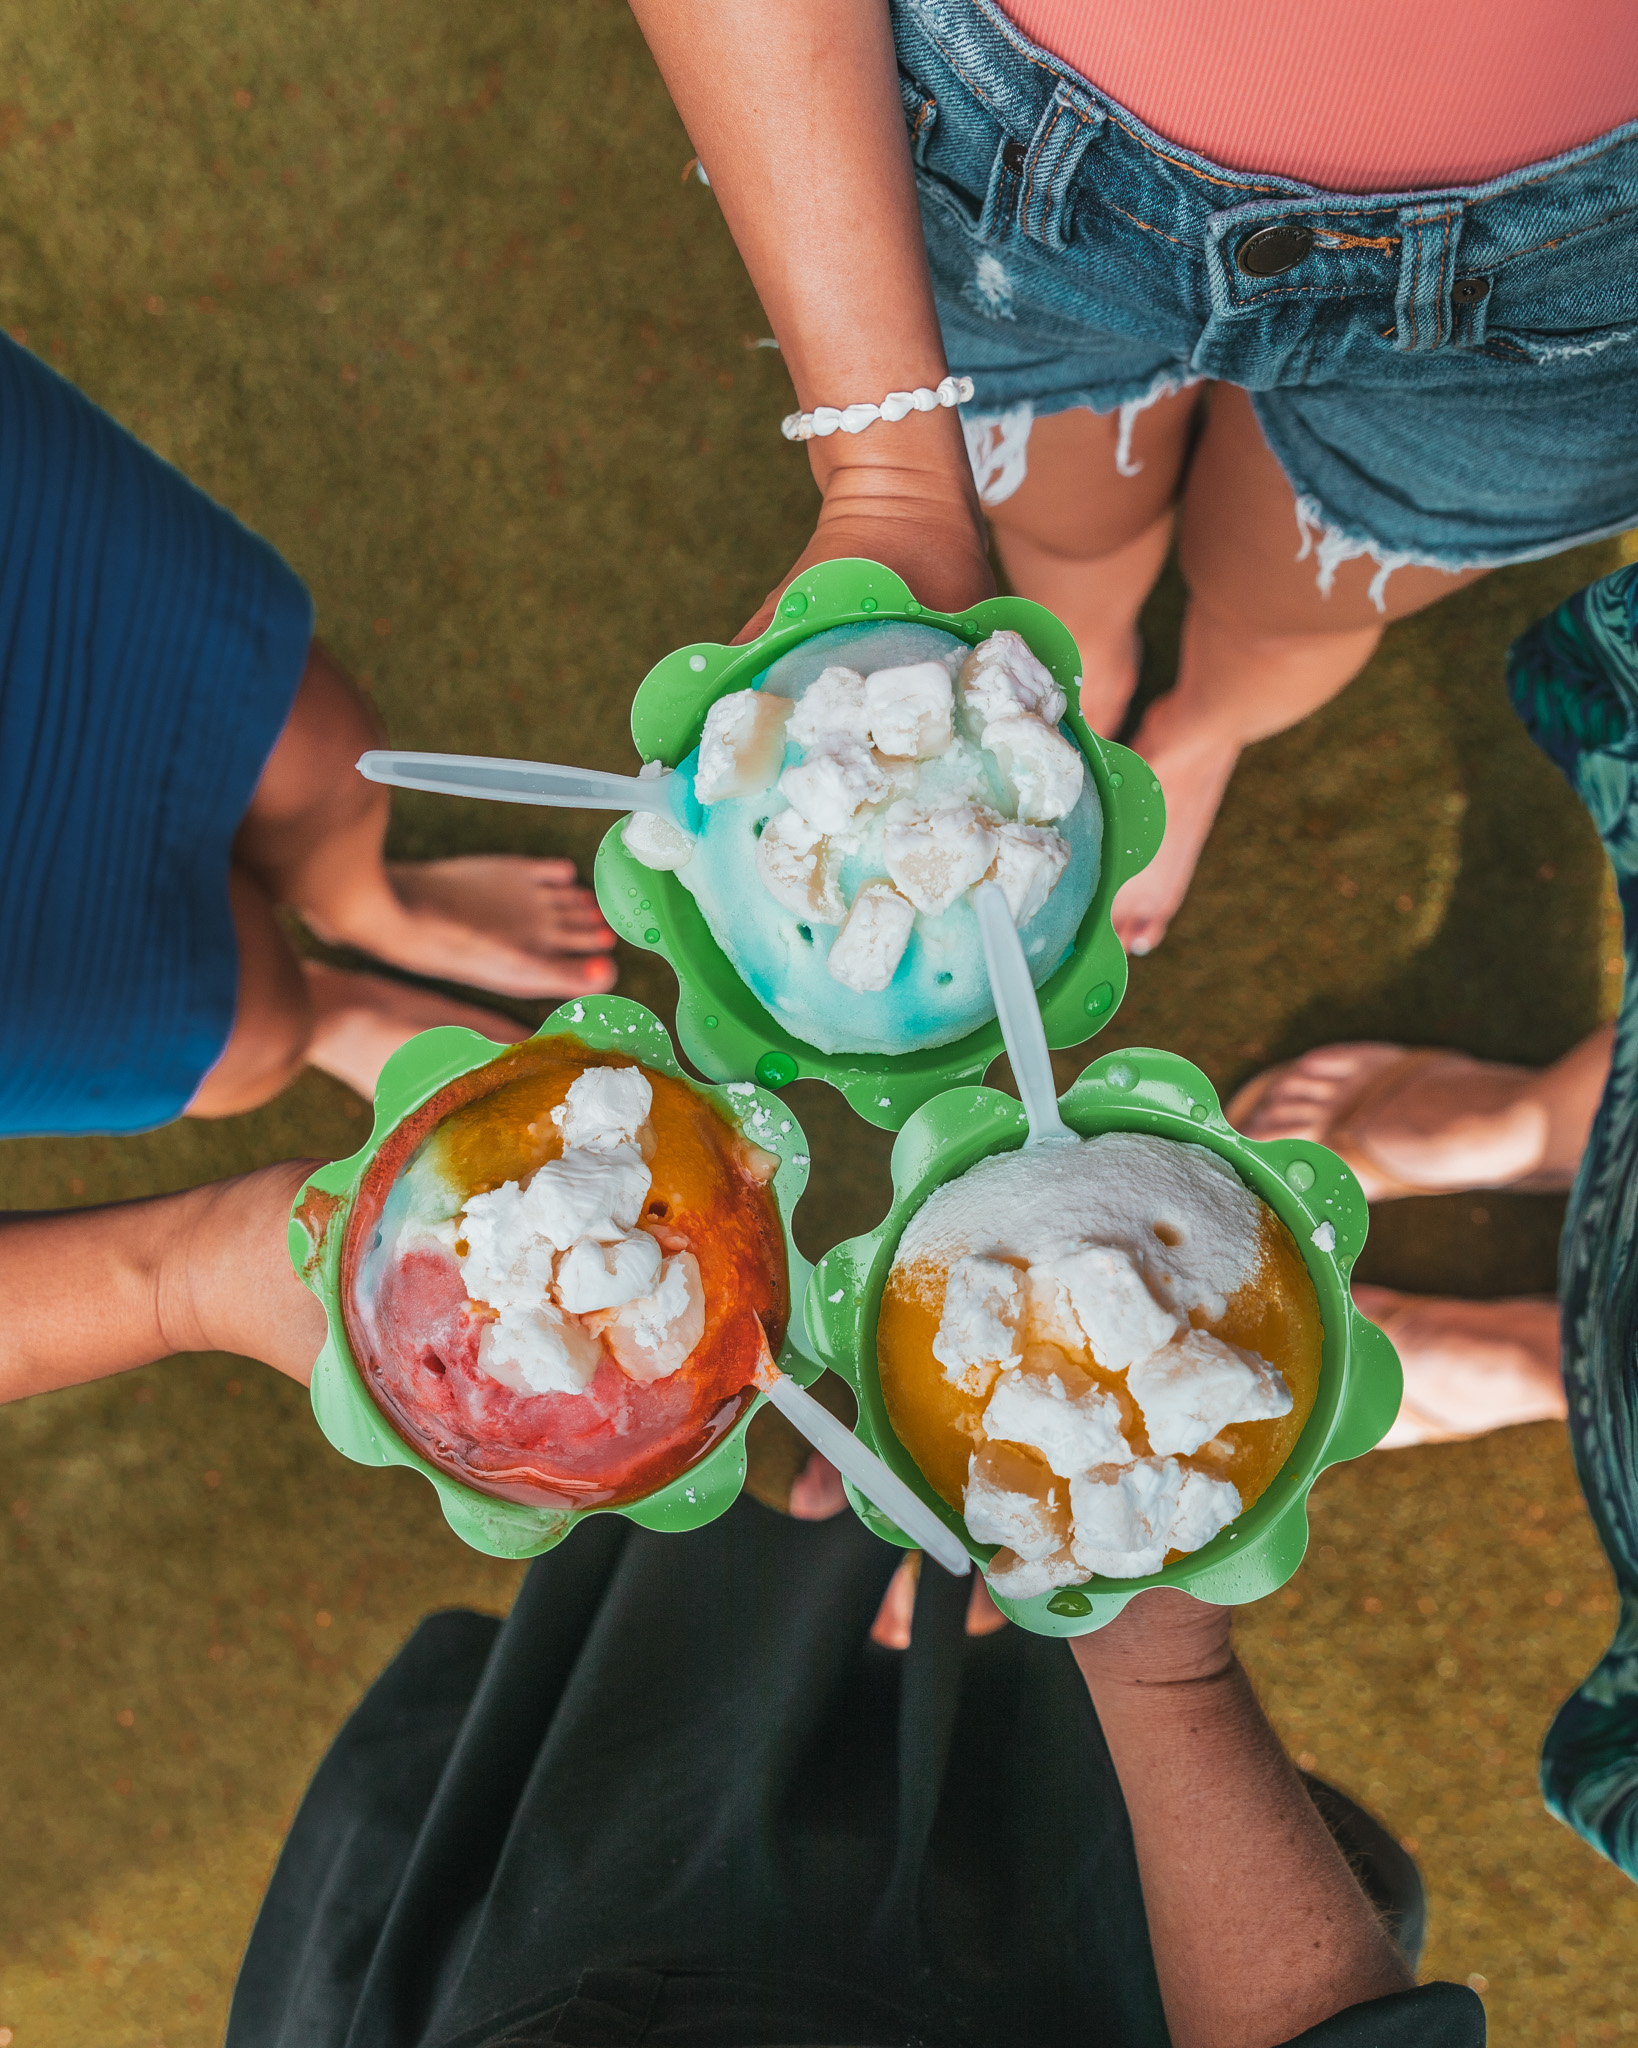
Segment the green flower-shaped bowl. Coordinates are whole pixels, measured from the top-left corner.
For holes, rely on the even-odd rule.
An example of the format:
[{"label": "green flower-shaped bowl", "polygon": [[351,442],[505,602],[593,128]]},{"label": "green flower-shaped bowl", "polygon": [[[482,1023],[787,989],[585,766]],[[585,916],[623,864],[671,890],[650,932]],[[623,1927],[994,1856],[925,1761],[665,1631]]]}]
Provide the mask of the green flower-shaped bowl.
[{"label": "green flower-shaped bowl", "polygon": [[[675,650],[652,669],[637,692],[630,722],[641,758],[677,766],[697,745],[706,713],[717,698],[750,685],[771,663],[814,635],[846,624],[908,620],[944,630],[973,643],[1004,627],[1019,632],[1066,693],[1068,724],[1085,755],[1103,810],[1099,880],[1069,956],[1038,992],[1048,1039],[1055,1048],[1082,1043],[1109,1022],[1127,987],[1127,960],[1109,919],[1118,886],[1152,860],[1164,831],[1164,806],[1158,783],[1140,756],[1091,734],[1079,710],[1079,657],[1071,634],[1047,609],[1026,600],[1002,596],[951,616],[921,608],[899,576],[874,562],[854,559],[823,563],[805,572],[784,595],[769,629],[745,647],[703,643]],[[692,897],[675,874],[650,870],[626,851],[618,823],[601,843],[595,867],[596,892],[604,915],[623,939],[664,956],[678,977],[677,1033],[688,1059],[718,1081],[750,1073],[770,1088],[813,1077],[833,1084],[866,1121],[896,1131],[925,1101],[960,1082],[979,1079],[1004,1049],[995,1020],[948,1045],[899,1055],[824,1054],[789,1033],[760,1003],[723,954]]]},{"label": "green flower-shaped bowl", "polygon": [[[1299,1140],[1250,1142],[1228,1126],[1207,1077],[1189,1063],[1162,1050],[1132,1049],[1106,1055],[1088,1067],[1061,1100],[1063,1120],[1082,1137],[1129,1130],[1198,1143],[1220,1155],[1293,1233],[1316,1289],[1324,1326],[1322,1370],[1314,1407],[1290,1457],[1260,1499],[1204,1548],[1141,1580],[1101,1579],[1022,1601],[996,1598],[1001,1611],[1032,1633],[1071,1636],[1102,1628],[1148,1585],[1173,1585],[1213,1604],[1239,1605],[1271,1593],[1293,1575],[1307,1547],[1307,1494],[1323,1469],[1367,1452],[1385,1435],[1402,1396],[1400,1365],[1387,1337],[1353,1308],[1347,1277],[1366,1237],[1368,1211],[1357,1181],[1340,1159],[1317,1143]],[[935,1190],[988,1155],[1020,1147],[1028,1129],[1019,1102],[987,1087],[964,1087],[945,1093],[915,1113],[897,1139],[892,1156],[894,1204],[877,1230],[834,1247],[815,1268],[809,1288],[808,1325],[818,1356],[850,1383],[859,1399],[858,1435],[944,1519],[982,1566],[994,1548],[972,1544],[961,1519],[929,1486],[890,1426],[878,1374],[874,1332],[885,1285],[905,1224]],[[854,1509],[875,1532],[907,1548],[910,1541],[875,1508],[849,1489]]]},{"label": "green flower-shaped bowl", "polygon": [[[288,1241],[295,1270],[325,1306],[329,1332],[314,1371],[310,1393],[318,1425],[335,1448],[360,1465],[407,1465],[431,1482],[450,1527],[471,1547],[494,1556],[525,1559],[551,1549],[588,1513],[618,1512],[651,1529],[677,1532],[702,1525],[726,1511],[741,1490],[746,1470],[745,1427],[765,1397],[758,1394],[729,1433],[681,1477],[641,1499],[612,1508],[558,1510],[502,1500],[467,1485],[433,1465],[401,1437],[370,1395],[347,1339],[341,1305],[343,1256],[354,1206],[372,1163],[391,1134],[449,1085],[511,1050],[463,1028],[441,1027],[415,1037],[388,1061],[376,1090],[374,1127],[367,1143],[351,1157],[325,1166],[307,1182],[292,1209]],[[535,1037],[568,1036],[593,1049],[614,1050],[686,1082],[758,1145],[780,1159],[772,1185],[785,1235],[791,1310],[780,1366],[804,1385],[821,1373],[805,1334],[804,1301],[811,1268],[797,1251],[791,1233],[791,1215],[806,1185],[809,1163],[802,1129],[781,1102],[746,1083],[730,1088],[705,1087],[680,1072],[666,1028],[646,1008],[620,997],[600,997],[564,1004],[543,1022]]]}]

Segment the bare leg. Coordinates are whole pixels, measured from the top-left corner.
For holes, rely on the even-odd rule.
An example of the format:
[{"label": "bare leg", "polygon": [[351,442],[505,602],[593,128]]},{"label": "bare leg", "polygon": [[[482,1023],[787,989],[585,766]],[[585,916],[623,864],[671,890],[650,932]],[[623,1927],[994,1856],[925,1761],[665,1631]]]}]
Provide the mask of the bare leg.
[{"label": "bare leg", "polygon": [[[1430,1193],[1525,1185],[1533,1189],[1567,1188],[1574,1179],[1608,1075],[1614,1024],[1601,1026],[1554,1064],[1539,1070],[1447,1053],[1412,1070],[1402,1086],[1390,1087],[1362,1119],[1347,1114],[1347,1104],[1403,1056],[1404,1047],[1367,1042],[1318,1047],[1281,1070],[1241,1124],[1247,1137],[1307,1137],[1323,1143],[1342,1113],[1354,1152],[1393,1180]],[[1368,1198],[1377,1199],[1368,1171],[1361,1176]]]},{"label": "bare leg", "polygon": [[1388,580],[1382,613],[1368,594],[1377,566],[1367,558],[1340,565],[1329,596],[1319,594],[1313,559],[1299,562],[1294,493],[1261,435],[1248,397],[1235,386],[1216,384],[1183,492],[1179,559],[1192,596],[1184,627],[1177,686],[1150,708],[1133,742],[1162,781],[1168,812],[1166,839],[1154,863],[1125,886],[1116,902],[1115,927],[1130,951],[1143,954],[1158,944],[1185,895],[1241,748],[1297,723],[1336,695],[1370,658],[1386,623],[1418,611],[1485,572],[1475,569],[1452,575],[1430,569],[1400,568]]},{"label": "bare leg", "polygon": [[1070,627],[1080,651],[1083,673],[1080,705],[1091,727],[1106,738],[1118,730],[1137,681],[1139,612],[1164,563],[1171,539],[1173,506],[1183,471],[1199,391],[1191,390],[1147,407],[1134,422],[1129,464],[1137,474],[1123,475],[1116,465],[1119,417],[1074,410],[1039,420],[1030,434],[1027,477],[1016,493],[990,512],[997,549],[1014,590],[1054,611]]},{"label": "bare leg", "polygon": [[376,720],[352,681],[316,641],[293,709],[237,836],[234,854],[274,902],[294,907],[319,937],[353,945],[400,968],[516,996],[567,996],[605,990],[613,986],[612,937],[589,892],[574,885],[573,866],[567,861],[480,856],[418,864],[386,864],[383,854],[390,799],[387,791],[356,774],[356,756],[381,740]]},{"label": "bare leg", "polygon": [[1567,1406],[1562,1380],[1558,1307],[1550,1296],[1474,1302],[1415,1296],[1357,1282],[1352,1291],[1359,1310],[1387,1332],[1400,1356],[1405,1382],[1404,1403],[1381,1449],[1471,1437],[1514,1424],[1566,1418]]},{"label": "bare leg", "polygon": [[229,885],[240,956],[238,1003],[233,1030],[221,1055],[202,1082],[184,1114],[208,1118],[239,1114],[270,1102],[309,1062],[333,1073],[368,1099],[386,1059],[419,1031],[438,1025],[462,1025],[504,1044],[522,1039],[527,1032],[507,1017],[375,976],[345,972],[298,960],[280,928],[264,887],[237,863],[230,870]]},{"label": "bare leg", "polygon": [[[920,1562],[920,1553],[910,1553],[893,1574],[870,1632],[872,1640],[889,1649],[908,1648]],[[824,1520],[842,1511],[847,1505],[840,1474],[817,1450],[810,1455],[792,1487],[788,1510],[795,1519]],[[994,1605],[982,1575],[974,1572],[965,1631],[970,1635],[986,1635],[1006,1625],[1006,1618]]]}]

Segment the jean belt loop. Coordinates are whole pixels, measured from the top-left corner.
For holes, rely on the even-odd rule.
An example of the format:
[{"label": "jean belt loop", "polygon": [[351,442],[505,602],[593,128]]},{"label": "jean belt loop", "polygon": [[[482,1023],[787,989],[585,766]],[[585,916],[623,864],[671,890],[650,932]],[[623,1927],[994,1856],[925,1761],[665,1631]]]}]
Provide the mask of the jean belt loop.
[{"label": "jean belt loop", "polygon": [[1050,249],[1060,250],[1068,246],[1072,221],[1072,194],[1083,157],[1105,123],[1105,112],[1069,81],[1059,82],[1028,147],[1020,182],[1017,219],[1023,234]]},{"label": "jean belt loop", "polygon": [[1400,274],[1396,304],[1396,344],[1400,349],[1413,352],[1433,350],[1450,344],[1453,337],[1453,310],[1451,292],[1457,275],[1456,262],[1465,203],[1454,195],[1448,199],[1424,201],[1399,209],[1398,224],[1401,240]]}]

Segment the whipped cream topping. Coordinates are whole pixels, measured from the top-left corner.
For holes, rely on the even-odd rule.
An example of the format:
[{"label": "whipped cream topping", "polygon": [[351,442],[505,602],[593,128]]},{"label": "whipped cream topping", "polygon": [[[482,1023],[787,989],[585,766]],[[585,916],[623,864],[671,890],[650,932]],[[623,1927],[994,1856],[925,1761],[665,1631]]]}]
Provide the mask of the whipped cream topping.
[{"label": "whipped cream topping", "polygon": [[652,1086],[640,1068],[587,1067],[551,1115],[563,1138],[563,1152],[529,1177],[470,1197],[456,1226],[456,1253],[469,1299],[494,1311],[479,1340],[479,1368],[525,1395],[584,1393],[607,1351],[633,1380],[652,1380],[678,1370],[704,1334],[704,1297],[697,1263],[687,1251],[666,1255],[657,1239],[638,1225],[652,1180],[645,1156],[653,1155]]},{"label": "whipped cream topping", "polygon": [[[987,1573],[996,1591],[1019,1599],[1096,1575],[1137,1578],[1158,1571],[1168,1553],[1198,1550],[1242,1510],[1234,1484],[1188,1463],[1229,1426],[1289,1414],[1293,1398],[1281,1374],[1263,1357],[1189,1325],[1191,1310],[1216,1318],[1260,1264],[1261,1205],[1220,1158],[1202,1146],[1119,1132],[1050,1151],[996,1155],[936,1191],[903,1232],[897,1264],[933,1259],[947,1268],[934,1355],[952,1384],[986,1400],[962,1509],[974,1540],[1001,1545]],[[1148,1437],[1148,1455],[1136,1456],[1126,1434],[1121,1400],[1094,1380],[1078,1360],[1119,1376]]]}]

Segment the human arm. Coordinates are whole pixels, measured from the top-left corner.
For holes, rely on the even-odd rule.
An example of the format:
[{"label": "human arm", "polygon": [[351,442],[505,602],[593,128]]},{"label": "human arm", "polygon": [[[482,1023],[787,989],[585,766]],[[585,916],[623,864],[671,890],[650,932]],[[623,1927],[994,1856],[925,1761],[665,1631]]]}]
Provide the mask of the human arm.
[{"label": "human arm", "polygon": [[305,1384],[325,1337],[325,1312],[292,1271],[286,1245],[288,1211],[315,1162],[284,1162],[226,1181],[146,1200],[55,1213],[0,1217],[0,1402],[104,1377],[185,1351],[226,1351],[261,1360]]},{"label": "human arm", "polygon": [[[886,0],[632,0],[635,13],[696,149],[778,340],[801,408],[880,400],[891,390],[937,385],[947,370],[917,205]],[[957,610],[993,594],[983,525],[957,412],[944,408],[806,444],[824,501],[814,538],[745,631],[760,630],[790,576],[814,561],[861,554],[887,563],[931,608]]]},{"label": "human arm", "polygon": [[1072,1643],[1120,1779],[1132,1828],[1154,1958],[1173,2048],[1273,2048],[1349,2006],[1409,1989],[1413,1980],[1301,1783],[1231,1649],[1229,1610],[1206,1606],[1171,1588],[1140,1594],[1113,1623]]}]

